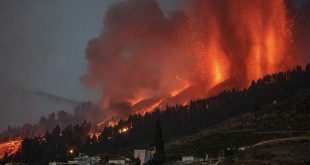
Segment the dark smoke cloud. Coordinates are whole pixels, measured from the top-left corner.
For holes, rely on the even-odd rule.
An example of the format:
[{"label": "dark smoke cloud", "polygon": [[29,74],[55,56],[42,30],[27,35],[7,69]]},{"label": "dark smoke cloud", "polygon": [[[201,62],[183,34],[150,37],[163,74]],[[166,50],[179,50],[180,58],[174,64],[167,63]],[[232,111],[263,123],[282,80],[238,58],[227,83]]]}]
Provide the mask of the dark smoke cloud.
[{"label": "dark smoke cloud", "polygon": [[177,18],[181,18],[181,13],[175,14],[174,18],[170,17],[165,17],[155,0],[128,0],[130,1],[120,2],[112,5],[107,12],[104,21],[104,30],[99,38],[90,41],[86,52],[89,65],[89,74],[84,77],[84,80],[88,86],[100,86],[102,89],[103,100],[102,104],[105,108],[118,109],[122,107],[130,110],[128,101],[141,97],[154,97],[168,95],[169,91],[175,86],[179,85],[175,80],[176,76],[183,77],[186,73],[190,72],[190,62],[186,60],[184,54],[178,52],[177,34],[176,27],[178,23]]}]

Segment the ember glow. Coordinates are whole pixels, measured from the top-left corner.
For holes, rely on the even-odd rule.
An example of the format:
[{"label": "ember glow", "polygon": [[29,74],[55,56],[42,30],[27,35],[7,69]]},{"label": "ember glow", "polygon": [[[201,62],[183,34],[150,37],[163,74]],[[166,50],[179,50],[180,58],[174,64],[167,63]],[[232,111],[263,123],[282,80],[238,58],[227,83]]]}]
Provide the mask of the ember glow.
[{"label": "ember glow", "polygon": [[68,151],[70,154],[74,154],[74,149],[70,148],[72,149],[68,149],[70,150]]},{"label": "ember glow", "polygon": [[90,138],[94,138],[99,139],[99,138],[101,134],[101,132],[92,131],[91,130],[88,134]]},{"label": "ember glow", "polygon": [[298,64],[304,64],[304,55],[290,54],[292,47],[291,28],[294,21],[288,16],[285,0],[276,0],[270,1],[254,0],[250,1],[244,0],[192,0],[184,1],[184,8],[174,12],[168,17],[164,16],[155,0],[129,0],[117,3],[108,9],[104,22],[104,31],[100,37],[90,41],[87,50],[88,74],[83,77],[85,84],[91,87],[98,86],[102,91],[102,107],[111,116],[123,116],[131,113],[152,111],[155,107],[164,107],[165,105],[184,104],[190,100],[208,96],[212,92],[235,87],[247,87],[252,80],[256,80],[264,75],[288,69]]},{"label": "ember glow", "polygon": [[128,127],[124,127],[124,128],[119,129],[119,133],[121,134],[126,132],[130,129]]},{"label": "ember glow", "polygon": [[106,121],[102,121],[98,123],[97,122],[97,127],[98,127],[104,124],[105,122]]},{"label": "ember glow", "polygon": [[8,156],[12,156],[13,155],[20,149],[22,141],[21,139],[15,139],[17,140],[13,140],[2,143],[0,143],[0,158],[1,160],[4,156],[6,152],[8,154]]},{"label": "ember glow", "polygon": [[98,127],[113,127],[117,125],[118,124],[116,120],[112,117],[111,119],[107,120],[100,121],[100,122],[95,125]]}]

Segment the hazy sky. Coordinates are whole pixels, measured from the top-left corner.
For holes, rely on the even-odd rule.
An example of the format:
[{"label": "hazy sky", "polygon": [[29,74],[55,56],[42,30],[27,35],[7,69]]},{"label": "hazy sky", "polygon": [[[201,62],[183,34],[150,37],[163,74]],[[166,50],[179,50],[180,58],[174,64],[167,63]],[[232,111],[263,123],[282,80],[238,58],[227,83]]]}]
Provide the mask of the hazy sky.
[{"label": "hazy sky", "polygon": [[[95,100],[99,98],[95,92],[85,89],[78,78],[86,72],[86,63],[84,51],[89,40],[100,35],[103,26],[102,21],[106,10],[109,5],[118,0],[18,0],[0,0],[0,7],[0,75],[1,79],[0,86],[0,90],[19,89],[19,88],[37,91],[44,91],[51,94],[72,99],[81,100],[86,100],[90,99]],[[168,11],[175,6],[175,0],[168,0],[170,1],[161,0],[161,6]]]}]

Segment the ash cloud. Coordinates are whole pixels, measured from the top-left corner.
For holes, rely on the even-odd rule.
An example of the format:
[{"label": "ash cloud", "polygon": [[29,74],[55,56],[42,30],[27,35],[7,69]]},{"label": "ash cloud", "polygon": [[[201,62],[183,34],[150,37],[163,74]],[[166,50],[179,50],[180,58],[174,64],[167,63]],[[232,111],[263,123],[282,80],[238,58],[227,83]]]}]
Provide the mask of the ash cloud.
[{"label": "ash cloud", "polygon": [[155,0],[128,0],[130,1],[120,2],[113,5],[108,10],[104,19],[104,30],[99,38],[91,40],[86,51],[87,55],[89,74],[83,77],[84,82],[89,86],[101,86],[103,98],[102,106],[107,109],[113,114],[115,108],[124,107],[123,110],[130,109],[128,102],[139,98],[163,96],[168,94],[173,88],[179,84],[176,80],[176,75],[183,79],[191,70],[190,65],[190,60],[187,60],[184,53],[179,52],[180,46],[177,41],[178,36],[177,33],[178,19],[182,17],[182,12],[174,13],[175,17],[165,17],[159,6]]}]

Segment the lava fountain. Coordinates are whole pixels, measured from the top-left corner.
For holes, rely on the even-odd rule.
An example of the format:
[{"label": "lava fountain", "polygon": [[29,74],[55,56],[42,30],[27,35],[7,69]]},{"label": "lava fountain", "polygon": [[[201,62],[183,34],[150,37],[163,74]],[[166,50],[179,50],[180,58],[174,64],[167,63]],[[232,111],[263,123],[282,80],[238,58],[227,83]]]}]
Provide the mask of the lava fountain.
[{"label": "lava fountain", "polygon": [[298,58],[288,54],[288,50],[290,47],[291,38],[290,34],[292,21],[289,20],[284,0],[266,1],[254,0],[250,1],[240,0],[236,1],[222,0],[217,1],[207,0],[205,1],[195,1],[194,5],[188,10],[189,15],[188,32],[182,34],[182,37],[189,38],[190,42],[187,43],[188,49],[197,60],[198,68],[202,76],[206,77],[208,83],[209,81],[211,87],[227,79],[233,79],[237,80],[239,86],[247,86],[250,81],[257,79],[267,74],[285,70],[297,64],[302,64],[304,61],[296,61]]}]

